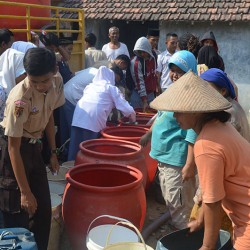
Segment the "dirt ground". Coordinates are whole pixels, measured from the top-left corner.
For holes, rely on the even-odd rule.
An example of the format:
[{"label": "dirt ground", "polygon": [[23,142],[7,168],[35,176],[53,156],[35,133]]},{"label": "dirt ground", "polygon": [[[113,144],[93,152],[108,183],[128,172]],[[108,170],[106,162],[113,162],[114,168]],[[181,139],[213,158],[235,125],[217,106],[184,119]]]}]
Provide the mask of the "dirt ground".
[{"label": "dirt ground", "polygon": [[[147,203],[147,209],[145,221],[143,229],[144,230],[154,221],[156,220],[166,212],[166,205],[158,202],[156,200],[156,189],[157,189],[155,185],[152,185],[149,190],[148,190],[146,195]],[[158,240],[169,233],[173,231],[172,230],[169,224],[167,219],[164,223],[153,232],[149,235],[149,237],[145,239],[146,244],[150,246],[155,249]]]},{"label": "dirt ground", "polygon": [[[144,225],[143,230],[147,228],[153,221],[157,219],[166,212],[166,206],[157,202],[155,198],[156,190],[154,185],[152,185],[146,194],[147,204],[147,209],[145,221]],[[156,248],[157,241],[162,237],[166,235],[171,232],[172,232],[171,228],[167,221],[165,223],[149,235],[145,240],[146,244],[150,246],[154,249]],[[71,250],[71,248],[65,232],[64,231],[61,237],[60,248],[59,250]]]}]

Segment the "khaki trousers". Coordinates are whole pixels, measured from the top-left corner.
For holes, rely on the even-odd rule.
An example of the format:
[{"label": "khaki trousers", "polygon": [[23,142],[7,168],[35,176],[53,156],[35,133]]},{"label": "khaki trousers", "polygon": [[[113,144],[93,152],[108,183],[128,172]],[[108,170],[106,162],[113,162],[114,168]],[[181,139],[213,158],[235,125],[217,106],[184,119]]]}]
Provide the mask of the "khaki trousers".
[{"label": "khaki trousers", "polygon": [[158,164],[160,185],[164,199],[171,215],[172,225],[178,229],[182,229],[187,227],[187,223],[188,223],[192,208],[194,204],[193,199],[196,190],[196,186],[195,177],[192,178],[187,181],[182,182],[182,167],[177,167],[166,164],[159,162]]}]

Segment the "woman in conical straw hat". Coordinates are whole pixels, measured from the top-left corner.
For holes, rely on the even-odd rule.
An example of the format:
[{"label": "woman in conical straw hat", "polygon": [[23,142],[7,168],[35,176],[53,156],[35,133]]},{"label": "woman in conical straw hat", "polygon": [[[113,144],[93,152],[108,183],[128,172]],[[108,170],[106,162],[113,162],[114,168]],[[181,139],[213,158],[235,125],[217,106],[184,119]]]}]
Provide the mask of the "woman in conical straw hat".
[{"label": "woman in conical straw hat", "polygon": [[[221,70],[217,68],[210,68],[199,76],[206,81],[220,93],[224,97],[232,104],[231,108],[226,111],[232,115],[229,121],[235,128],[246,140],[250,141],[250,133],[249,126],[246,115],[243,109],[240,104],[236,101],[237,97],[233,86],[230,80],[225,73]],[[194,198],[195,204],[193,208],[190,216],[190,220],[198,219],[197,218],[202,202],[202,194],[199,187]],[[231,233],[232,233],[232,222],[224,212],[224,214],[222,221],[221,229],[223,229]]]},{"label": "woman in conical straw hat", "polygon": [[237,131],[228,121],[230,119],[230,115],[227,111],[232,105],[219,93],[206,82],[192,72],[188,72],[171,86],[162,94],[155,99],[150,105],[153,108],[160,110],[173,111],[175,117],[180,125],[184,129],[188,129],[192,128],[198,135],[194,147],[195,162],[197,167],[202,193],[202,212],[197,220],[189,223],[190,231],[194,231],[204,226],[205,230],[203,244],[200,250],[204,250],[215,249],[221,224],[222,214],[222,208],[233,222],[234,248],[238,250],[248,250],[250,245],[250,157],[250,145]]},{"label": "woman in conical straw hat", "polygon": [[[158,174],[162,195],[164,198],[167,208],[171,215],[171,219],[170,224],[176,229],[181,229],[186,228],[192,208],[194,204],[193,199],[196,190],[195,179],[195,168],[193,152],[193,146],[197,135],[192,129],[186,130],[181,129],[175,118],[173,116],[173,112],[165,112],[159,111],[154,123],[148,133],[143,136],[140,141],[141,145],[145,146],[151,138],[151,147],[150,156],[158,161]],[[169,62],[170,76],[171,80],[174,82],[188,71],[191,69],[197,72],[197,63],[195,57],[191,52],[183,50],[175,53],[171,58]]]}]

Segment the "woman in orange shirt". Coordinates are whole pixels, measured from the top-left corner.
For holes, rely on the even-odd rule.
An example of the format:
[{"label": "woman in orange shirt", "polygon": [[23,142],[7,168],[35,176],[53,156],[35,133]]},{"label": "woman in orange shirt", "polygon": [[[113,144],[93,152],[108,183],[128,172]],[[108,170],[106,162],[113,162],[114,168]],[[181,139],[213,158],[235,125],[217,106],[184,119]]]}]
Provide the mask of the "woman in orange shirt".
[{"label": "woman in orange shirt", "polygon": [[202,211],[198,219],[189,223],[190,231],[192,232],[204,226],[205,231],[202,245],[200,250],[210,250],[215,249],[218,237],[224,210],[232,221],[233,227],[233,234],[234,248],[238,250],[248,250],[250,245],[250,157],[250,144],[237,131],[228,121],[230,118],[230,114],[224,110],[231,108],[231,104],[206,82],[192,72],[188,72],[172,85],[149,105],[153,108],[160,110],[173,111],[176,118],[182,129],[188,129],[192,128],[198,135],[197,139],[194,146],[194,154],[202,192]]}]

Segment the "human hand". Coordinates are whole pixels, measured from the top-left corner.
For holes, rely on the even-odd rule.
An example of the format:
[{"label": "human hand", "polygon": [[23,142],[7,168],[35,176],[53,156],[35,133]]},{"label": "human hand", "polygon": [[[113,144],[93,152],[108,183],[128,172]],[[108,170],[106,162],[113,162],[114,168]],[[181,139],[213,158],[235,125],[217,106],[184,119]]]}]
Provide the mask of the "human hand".
[{"label": "human hand", "polygon": [[186,164],[182,169],[182,180],[183,182],[189,180],[189,179],[194,177],[195,175],[195,166],[193,165],[188,165]]},{"label": "human hand", "polygon": [[39,46],[39,38],[38,34],[34,33],[36,32],[31,31],[31,42],[37,46],[38,48]]},{"label": "human hand", "polygon": [[157,97],[158,96],[161,94],[162,94],[162,90],[160,86],[157,86],[155,93]]},{"label": "human hand", "polygon": [[143,112],[146,113],[146,111],[149,107],[147,100],[144,100],[143,103]]},{"label": "human hand", "polygon": [[57,47],[55,48],[59,47],[59,39],[57,35],[51,32],[52,33],[48,33],[48,37],[51,45]]},{"label": "human hand", "polygon": [[148,132],[147,133],[143,135],[140,139],[139,143],[142,147],[146,147],[151,138],[151,134],[152,133]]},{"label": "human hand", "polygon": [[136,121],[136,113],[134,112],[130,114],[129,119],[130,124],[131,123],[135,123]]},{"label": "human hand", "polygon": [[60,168],[58,161],[57,156],[56,154],[51,154],[50,161],[50,167],[52,174],[57,174]]},{"label": "human hand", "polygon": [[36,199],[30,190],[29,192],[27,192],[21,193],[21,208],[25,210],[29,215],[33,215],[36,212],[37,208],[37,203]]},{"label": "human hand", "polygon": [[187,225],[188,228],[190,228],[190,233],[200,230],[203,226],[204,225],[197,220],[192,220],[194,221],[190,221]]},{"label": "human hand", "polygon": [[46,46],[52,46],[57,48],[58,46],[59,48],[59,39],[57,35],[53,33],[52,32],[48,33],[47,32],[43,30],[39,36],[40,41]]}]

